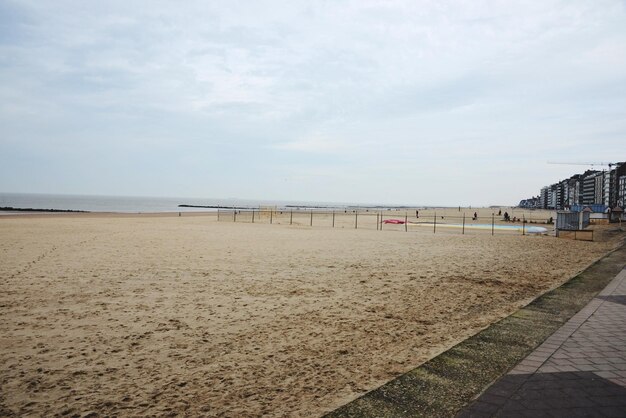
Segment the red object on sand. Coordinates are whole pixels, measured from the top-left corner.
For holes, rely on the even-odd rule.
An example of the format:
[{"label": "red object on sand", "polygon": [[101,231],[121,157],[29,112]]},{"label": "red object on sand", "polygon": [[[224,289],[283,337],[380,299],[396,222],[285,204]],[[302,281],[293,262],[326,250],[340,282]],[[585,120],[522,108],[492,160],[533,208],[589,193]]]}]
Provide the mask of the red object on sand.
[{"label": "red object on sand", "polygon": [[388,224],[404,224],[405,222],[406,221],[395,219],[387,219],[389,220],[384,220],[383,223]]}]

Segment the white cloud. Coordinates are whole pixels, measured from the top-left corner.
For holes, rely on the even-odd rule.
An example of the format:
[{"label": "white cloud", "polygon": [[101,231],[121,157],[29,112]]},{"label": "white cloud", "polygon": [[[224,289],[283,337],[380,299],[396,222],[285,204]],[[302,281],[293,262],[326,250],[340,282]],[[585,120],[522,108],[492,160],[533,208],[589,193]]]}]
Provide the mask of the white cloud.
[{"label": "white cloud", "polygon": [[332,138],[325,136],[314,135],[292,141],[278,143],[272,146],[276,149],[301,152],[322,153],[343,153],[350,152],[350,146],[351,145],[340,139]]}]

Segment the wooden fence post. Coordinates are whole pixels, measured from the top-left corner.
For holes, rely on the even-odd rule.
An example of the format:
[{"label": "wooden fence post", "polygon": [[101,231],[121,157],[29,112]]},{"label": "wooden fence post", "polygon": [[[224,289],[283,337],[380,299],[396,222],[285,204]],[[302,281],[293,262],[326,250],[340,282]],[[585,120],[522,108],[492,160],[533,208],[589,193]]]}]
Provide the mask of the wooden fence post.
[{"label": "wooden fence post", "polygon": [[434,224],[433,233],[436,233],[436,224],[437,220],[436,217],[436,213],[435,211],[434,218]]}]

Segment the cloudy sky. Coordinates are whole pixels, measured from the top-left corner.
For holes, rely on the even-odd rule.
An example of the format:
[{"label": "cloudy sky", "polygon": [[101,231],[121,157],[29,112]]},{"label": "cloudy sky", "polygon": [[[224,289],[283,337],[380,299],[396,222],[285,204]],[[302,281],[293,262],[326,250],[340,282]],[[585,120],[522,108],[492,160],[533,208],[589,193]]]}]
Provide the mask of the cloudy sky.
[{"label": "cloudy sky", "polygon": [[0,0],[0,192],[16,192],[269,199],[427,205],[512,204],[537,193],[541,186],[587,169],[583,166],[551,165],[546,161],[580,162],[626,160],[626,1],[571,1],[246,1],[213,2]]}]

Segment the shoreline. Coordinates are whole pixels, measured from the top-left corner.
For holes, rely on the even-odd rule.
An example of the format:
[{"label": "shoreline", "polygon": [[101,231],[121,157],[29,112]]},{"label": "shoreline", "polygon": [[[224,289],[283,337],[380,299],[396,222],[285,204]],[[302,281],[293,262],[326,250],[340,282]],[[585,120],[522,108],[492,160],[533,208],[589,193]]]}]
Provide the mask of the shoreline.
[{"label": "shoreline", "polygon": [[182,217],[190,217],[203,216],[216,217],[218,212],[210,211],[192,211],[158,212],[116,212],[94,211],[55,211],[53,212],[32,210],[34,211],[0,211],[0,220],[5,219],[11,219],[28,218],[28,219],[57,217],[66,219],[71,218],[81,219],[86,218],[117,218],[140,217],[152,218],[157,217],[162,217],[166,218],[173,217]]}]

